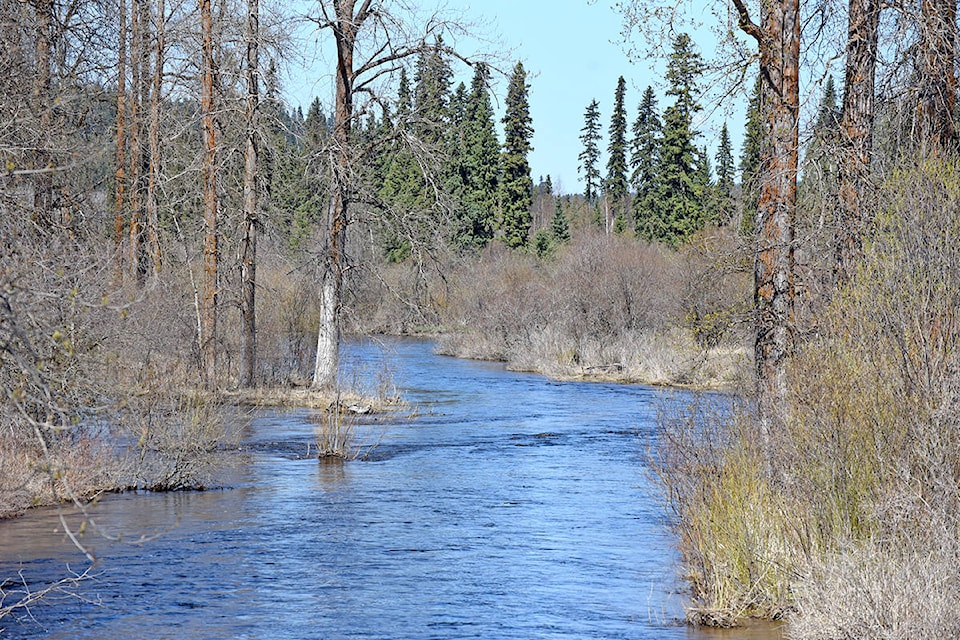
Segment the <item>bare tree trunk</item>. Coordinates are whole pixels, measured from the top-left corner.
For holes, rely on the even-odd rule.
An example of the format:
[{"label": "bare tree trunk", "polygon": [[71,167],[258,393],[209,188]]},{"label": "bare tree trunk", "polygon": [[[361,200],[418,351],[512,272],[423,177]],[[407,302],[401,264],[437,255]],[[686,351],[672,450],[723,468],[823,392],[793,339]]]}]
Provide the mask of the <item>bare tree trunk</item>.
[{"label": "bare tree trunk", "polygon": [[201,304],[201,322],[202,334],[199,341],[202,355],[204,380],[208,387],[215,388],[217,383],[217,352],[216,345],[218,278],[218,203],[216,177],[216,153],[217,147],[213,97],[214,73],[211,0],[200,0],[202,41],[201,90],[201,117],[203,140],[203,165],[202,172],[205,232],[203,294]]},{"label": "bare tree trunk", "polygon": [[254,386],[257,357],[256,294],[256,265],[258,214],[258,146],[257,142],[259,99],[258,77],[259,13],[258,0],[248,0],[248,33],[246,70],[247,92],[247,124],[243,191],[244,213],[244,236],[242,242],[241,269],[241,308],[243,320],[243,350],[240,366],[240,385],[247,387]]},{"label": "bare tree trunk", "polygon": [[328,227],[319,299],[321,314],[313,381],[313,388],[331,388],[336,384],[339,359],[340,319],[343,275],[345,266],[345,244],[350,196],[350,136],[353,114],[352,106],[354,77],[354,48],[358,31],[369,14],[370,0],[363,0],[360,9],[354,14],[355,0],[342,0],[334,3],[335,14],[331,25],[337,48],[336,99],[332,140],[335,155],[333,171],[332,197],[328,217]]},{"label": "bare tree trunk", "polygon": [[148,41],[149,11],[147,0],[131,0],[131,91],[130,156],[129,196],[130,218],[130,264],[134,281],[141,285],[147,272],[144,244],[145,202],[144,175],[149,164],[148,149],[144,144],[145,130],[143,113],[149,99],[149,84],[147,80],[149,63]]},{"label": "bare tree trunk", "polygon": [[755,353],[758,388],[758,406],[762,427],[769,432],[772,423],[785,417],[787,384],[786,373],[787,360],[793,350],[794,336],[794,233],[797,194],[800,38],[800,0],[783,0],[761,3],[761,25],[752,22],[743,0],[733,0],[740,16],[740,29],[756,39],[759,45],[761,86],[761,113],[765,128],[765,139],[761,150],[760,179],[761,185],[757,216],[757,239],[754,276],[755,322]]},{"label": "bare tree trunk", "polygon": [[155,60],[153,74],[153,83],[150,112],[149,135],[149,154],[146,215],[147,236],[153,276],[159,276],[162,264],[162,259],[159,232],[159,201],[158,194],[161,157],[160,131],[160,112],[162,93],[165,47],[165,0],[157,0],[157,24],[155,38]]},{"label": "bare tree trunk", "polygon": [[938,154],[952,147],[956,136],[956,128],[953,119],[957,88],[957,81],[955,73],[955,61],[957,0],[921,0],[920,82],[917,109],[919,136],[923,151]]},{"label": "bare tree trunk", "polygon": [[839,208],[835,234],[835,279],[838,286],[849,281],[861,256],[865,221],[865,200],[869,197],[872,148],[872,135],[875,107],[875,72],[877,60],[880,7],[880,0],[849,0],[847,53],[843,107],[840,130],[841,151],[838,164],[839,196]]},{"label": "bare tree trunk", "polygon": [[52,159],[46,140],[51,133],[52,119],[52,102],[51,89],[52,67],[52,46],[53,4],[52,0],[34,0],[33,5],[36,19],[35,34],[34,106],[41,138],[35,156],[35,167],[38,171],[34,183],[34,221],[41,229],[48,230],[54,221],[54,211]]},{"label": "bare tree trunk", "polygon": [[119,26],[117,88],[116,147],[115,196],[114,200],[115,212],[115,225],[114,229],[118,278],[122,276],[123,268],[122,243],[126,225],[125,215],[126,161],[126,51],[127,39],[126,6],[125,0],[119,0]]}]

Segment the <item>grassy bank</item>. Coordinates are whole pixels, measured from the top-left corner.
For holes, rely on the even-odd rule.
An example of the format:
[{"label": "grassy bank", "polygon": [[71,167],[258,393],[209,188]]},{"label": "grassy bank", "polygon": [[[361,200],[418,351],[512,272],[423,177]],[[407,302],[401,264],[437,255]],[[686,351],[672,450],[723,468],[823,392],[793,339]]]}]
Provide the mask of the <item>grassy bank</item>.
[{"label": "grassy bank", "polygon": [[955,167],[936,165],[895,176],[885,185],[863,265],[853,282],[834,296],[792,360],[787,402],[779,420],[760,428],[746,405],[732,415],[713,415],[707,406],[692,406],[687,414],[663,418],[656,467],[673,514],[685,571],[694,595],[689,617],[696,622],[726,626],[750,617],[788,618],[790,637],[800,639],[956,637],[960,631],[955,615],[960,577],[960,491],[960,323],[956,321],[960,300],[960,194]]}]

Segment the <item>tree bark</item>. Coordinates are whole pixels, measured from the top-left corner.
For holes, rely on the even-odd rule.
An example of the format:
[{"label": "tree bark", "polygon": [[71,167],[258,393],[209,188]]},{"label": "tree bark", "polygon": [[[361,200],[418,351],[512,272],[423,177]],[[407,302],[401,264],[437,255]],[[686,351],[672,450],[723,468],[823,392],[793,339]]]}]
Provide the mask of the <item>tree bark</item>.
[{"label": "tree bark", "polygon": [[734,0],[742,30],[757,40],[760,54],[759,67],[761,82],[761,119],[765,127],[759,168],[760,194],[758,204],[754,280],[755,320],[755,353],[759,412],[762,429],[768,433],[773,423],[787,416],[787,361],[794,347],[794,233],[797,194],[800,39],[801,18],[799,0],[782,0],[761,3],[760,25],[752,22],[743,0]]},{"label": "tree bark", "polygon": [[147,34],[149,25],[149,8],[146,0],[131,0],[131,96],[129,201],[130,257],[130,265],[134,281],[142,285],[147,271],[147,258],[145,250],[144,233],[146,213],[144,181],[149,165],[148,145],[143,144],[146,132],[144,111],[149,100],[150,85],[147,79],[149,72],[149,51]]},{"label": "tree bark", "polygon": [[219,256],[218,249],[218,204],[216,174],[216,156],[217,146],[213,96],[214,74],[213,45],[213,28],[211,0],[199,0],[201,19],[202,44],[201,85],[201,120],[203,143],[202,181],[204,221],[205,227],[203,292],[201,303],[201,335],[199,339],[203,368],[204,383],[211,389],[217,386],[217,357],[216,340]]},{"label": "tree bark", "polygon": [[116,152],[115,188],[114,201],[115,214],[114,229],[114,236],[118,279],[122,277],[123,269],[122,246],[126,225],[125,205],[126,171],[126,65],[127,28],[126,19],[126,0],[119,0],[119,26],[117,80]]},{"label": "tree bark", "polygon": [[162,265],[162,258],[159,231],[159,177],[161,160],[160,127],[160,112],[162,93],[165,47],[165,0],[157,0],[157,24],[155,36],[155,59],[153,73],[153,82],[149,121],[149,156],[147,186],[146,217],[148,251],[154,277],[159,277]]},{"label": "tree bark", "polygon": [[869,196],[872,149],[872,134],[875,110],[875,72],[877,60],[880,7],[880,0],[850,0],[848,14],[848,33],[844,95],[840,131],[840,156],[838,160],[839,204],[835,234],[835,280],[838,287],[849,281],[861,256],[866,220],[866,201]]},{"label": "tree bark", "polygon": [[35,154],[35,168],[37,172],[34,183],[34,204],[33,219],[39,228],[49,230],[54,221],[54,210],[52,160],[47,141],[51,133],[52,119],[52,109],[51,82],[52,78],[53,12],[53,0],[34,0],[33,5],[36,20],[35,29],[34,110],[36,114],[40,138]]},{"label": "tree bark", "polygon": [[952,148],[956,135],[956,128],[953,119],[957,88],[957,81],[955,73],[955,60],[957,0],[921,0],[921,46],[920,77],[917,112],[918,132],[922,152],[938,154]]},{"label": "tree bark", "polygon": [[336,385],[339,360],[340,319],[343,275],[345,266],[345,244],[350,198],[350,135],[353,115],[354,49],[358,31],[369,14],[370,0],[363,0],[360,10],[354,11],[355,0],[342,0],[334,3],[335,14],[331,25],[337,49],[336,97],[332,138],[334,149],[334,165],[332,173],[332,194],[328,216],[328,226],[323,261],[319,298],[321,314],[313,381],[313,388],[328,389]]},{"label": "tree bark", "polygon": [[248,33],[246,69],[247,95],[247,123],[243,191],[244,213],[244,233],[241,252],[241,309],[243,320],[240,384],[245,387],[254,386],[257,357],[256,294],[256,283],[258,216],[258,146],[257,142],[259,97],[258,77],[259,35],[259,11],[258,0],[248,0]]}]

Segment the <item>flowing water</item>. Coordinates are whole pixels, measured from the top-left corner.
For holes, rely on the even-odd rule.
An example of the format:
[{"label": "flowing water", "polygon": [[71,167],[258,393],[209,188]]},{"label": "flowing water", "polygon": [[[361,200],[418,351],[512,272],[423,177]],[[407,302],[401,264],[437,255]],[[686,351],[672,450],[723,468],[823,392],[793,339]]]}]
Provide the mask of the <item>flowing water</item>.
[{"label": "flowing water", "polygon": [[[382,384],[382,368],[415,412],[356,427],[358,439],[375,447],[363,461],[323,463],[309,454],[314,429],[310,410],[262,411],[243,419],[247,462],[232,471],[223,490],[166,494],[127,494],[105,499],[93,510],[96,524],[122,538],[116,542],[88,532],[84,538],[99,558],[91,579],[82,582],[74,597],[58,596],[0,624],[3,637],[86,638],[484,638],[775,638],[775,629],[712,634],[680,625],[683,602],[670,532],[643,461],[653,440],[653,419],[662,394],[650,387],[595,383],[554,382],[539,376],[508,372],[500,365],[436,357],[428,341],[391,340],[348,343],[343,353],[346,380]],[[64,539],[57,509],[43,509],[0,525],[0,577],[36,587],[87,565],[82,555]]]}]

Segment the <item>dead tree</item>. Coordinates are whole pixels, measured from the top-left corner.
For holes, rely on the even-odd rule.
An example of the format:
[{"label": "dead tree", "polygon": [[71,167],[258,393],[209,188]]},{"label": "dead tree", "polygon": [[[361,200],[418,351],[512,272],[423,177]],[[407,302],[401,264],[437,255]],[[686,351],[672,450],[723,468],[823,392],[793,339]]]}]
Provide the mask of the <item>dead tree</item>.
[{"label": "dead tree", "polygon": [[217,178],[217,146],[214,95],[213,20],[210,0],[199,0],[201,19],[202,58],[201,63],[201,121],[203,148],[202,175],[203,213],[205,231],[203,292],[201,301],[199,342],[204,380],[208,387],[215,388],[217,383],[217,351],[216,346],[219,250]]},{"label": "dead tree", "polygon": [[243,205],[244,215],[241,254],[241,313],[243,322],[242,339],[242,351],[240,365],[240,385],[247,387],[254,385],[257,356],[256,295],[257,237],[259,221],[258,216],[258,126],[259,98],[258,73],[259,59],[259,0],[248,0],[247,7],[248,15],[246,61],[246,82],[247,86],[245,159],[243,182]]}]

